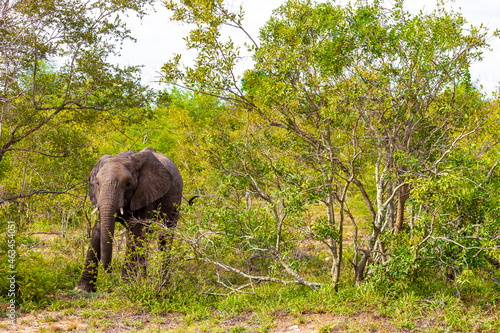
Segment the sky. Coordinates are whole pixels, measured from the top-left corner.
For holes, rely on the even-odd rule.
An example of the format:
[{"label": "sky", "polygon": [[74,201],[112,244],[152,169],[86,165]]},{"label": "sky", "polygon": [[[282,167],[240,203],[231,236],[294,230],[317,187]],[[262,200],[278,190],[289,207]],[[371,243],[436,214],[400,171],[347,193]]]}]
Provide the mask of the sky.
[{"label": "sky", "polygon": [[[187,35],[190,26],[170,21],[171,12],[159,4],[155,8],[155,12],[151,11],[141,20],[131,16],[127,21],[128,25],[137,41],[135,43],[127,41],[122,47],[120,58],[114,59],[122,65],[143,65],[142,74],[142,82],[155,89],[162,89],[167,86],[158,82],[162,65],[170,59],[177,53],[183,55],[184,63],[189,64],[190,59],[194,59],[195,53],[187,50],[183,38]],[[469,23],[477,26],[481,23],[492,31],[500,28],[500,0],[463,0],[445,1],[445,6],[457,11],[461,11]],[[486,51],[481,62],[473,64],[471,68],[472,79],[489,95],[494,91],[498,91],[500,84],[500,39],[492,37],[490,44],[492,51]],[[243,23],[252,37],[257,38],[259,30],[271,16],[273,10],[283,4],[286,0],[226,0],[227,4],[237,9],[242,5],[245,15]],[[435,8],[436,0],[405,0],[405,8],[415,14],[422,10],[429,13]],[[252,63],[250,57],[243,59],[240,65],[240,71],[251,67]],[[245,40],[245,36],[242,34],[231,36],[242,45]],[[336,3],[347,3],[347,0],[337,0]],[[389,5],[395,1],[386,0]]]}]

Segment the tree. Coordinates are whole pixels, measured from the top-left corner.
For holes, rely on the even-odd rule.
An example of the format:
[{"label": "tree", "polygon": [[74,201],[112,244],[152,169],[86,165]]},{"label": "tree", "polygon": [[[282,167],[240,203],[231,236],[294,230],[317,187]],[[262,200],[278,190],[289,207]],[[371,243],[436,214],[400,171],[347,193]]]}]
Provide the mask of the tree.
[{"label": "tree", "polygon": [[[73,0],[11,1],[2,1],[2,14],[0,29],[0,54],[2,110],[0,116],[0,162],[3,179],[7,177],[7,171],[23,180],[3,189],[1,196],[2,201],[28,197],[41,193],[61,193],[73,188],[76,182],[85,179],[88,169],[76,167],[78,163],[86,164],[86,156],[81,153],[83,148],[90,145],[91,140],[88,136],[94,126],[127,108],[147,106],[146,91],[139,83],[137,75],[138,69],[133,67],[121,68],[106,62],[109,55],[119,53],[116,44],[131,36],[119,16],[128,11],[136,11],[140,16],[144,14],[143,7],[152,1],[122,1],[118,2]],[[58,170],[64,175],[64,163],[72,164],[75,173],[69,177],[60,177],[48,185],[45,179],[54,176],[51,171]],[[34,170],[35,176],[46,187],[35,189],[36,181],[30,186],[29,170]],[[17,170],[23,170],[19,176]]]},{"label": "tree", "polygon": [[[277,239],[295,199],[300,198],[305,204],[321,203],[324,210],[310,228],[300,224],[298,216],[289,225],[326,244],[333,256],[332,283],[338,285],[343,258],[344,230],[348,218],[354,231],[354,255],[350,260],[354,268],[355,281],[362,282],[370,257],[385,264],[396,257],[380,237],[391,232],[402,233],[406,204],[422,179],[438,183],[446,177],[451,161],[468,149],[471,137],[481,137],[490,108],[480,97],[470,81],[469,67],[472,62],[480,60],[481,53],[487,46],[488,30],[473,27],[465,31],[466,20],[460,14],[440,7],[430,14],[413,15],[404,11],[402,1],[387,10],[381,3],[336,5],[330,2],[314,4],[310,1],[291,0],[279,7],[260,33],[260,44],[250,38],[249,50],[254,52],[254,67],[246,72],[240,82],[234,72],[240,56],[231,39],[223,42],[221,30],[228,25],[246,33],[242,25],[243,12],[230,13],[219,0],[214,2],[192,1],[167,1],[167,7],[174,11],[174,19],[197,25],[187,39],[188,47],[199,51],[195,66],[182,70],[179,55],[164,66],[164,80],[225,100],[240,120],[238,137],[223,133],[228,139],[208,149],[217,161],[215,165],[219,171],[252,188],[274,213]],[[369,224],[360,226],[363,217],[350,209],[357,194],[363,199]],[[276,257],[286,270],[287,265],[277,248]],[[485,144],[485,152],[495,145],[495,141]],[[428,219],[425,214],[414,219]]]}]

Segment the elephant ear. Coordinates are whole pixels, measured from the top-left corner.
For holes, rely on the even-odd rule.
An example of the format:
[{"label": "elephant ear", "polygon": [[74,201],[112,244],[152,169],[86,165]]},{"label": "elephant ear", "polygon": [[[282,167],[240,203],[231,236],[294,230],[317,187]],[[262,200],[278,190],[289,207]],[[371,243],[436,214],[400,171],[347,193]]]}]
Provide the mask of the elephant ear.
[{"label": "elephant ear", "polygon": [[112,157],[111,155],[104,155],[102,156],[101,156],[96,164],[92,170],[89,177],[89,196],[92,203],[96,206],[97,206],[97,200],[98,202],[97,193],[97,180],[96,178],[99,171],[102,166],[106,160]]},{"label": "elephant ear", "polygon": [[130,158],[137,162],[138,183],[130,203],[130,207],[132,211],[142,208],[165,195],[168,191],[171,185],[173,177],[171,173],[160,161],[154,154],[154,150],[150,148],[145,148],[138,153],[131,155]]}]

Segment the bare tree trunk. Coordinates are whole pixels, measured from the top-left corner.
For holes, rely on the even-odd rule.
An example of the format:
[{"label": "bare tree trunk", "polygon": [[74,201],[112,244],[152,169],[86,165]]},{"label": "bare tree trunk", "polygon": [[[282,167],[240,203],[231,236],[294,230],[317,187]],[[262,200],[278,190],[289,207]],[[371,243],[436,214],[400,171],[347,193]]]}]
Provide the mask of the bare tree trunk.
[{"label": "bare tree trunk", "polygon": [[395,233],[397,233],[401,232],[403,228],[405,204],[409,196],[409,184],[406,183],[399,189],[398,194],[398,199],[397,212],[395,228]]},{"label": "bare tree trunk", "polygon": [[338,284],[340,279],[341,269],[343,250],[343,232],[344,210],[344,201],[341,201],[340,216],[338,231],[338,239],[332,241],[337,243],[336,250],[336,257],[332,265],[332,284],[335,291],[338,291]]},{"label": "bare tree trunk", "polygon": [[386,175],[386,171],[383,167],[381,162],[383,157],[383,151],[380,145],[379,148],[379,153],[377,161],[375,164],[375,175],[377,194],[376,200],[377,212],[372,221],[372,229],[367,248],[359,250],[363,252],[363,254],[359,262],[360,263],[355,263],[355,281],[357,285],[364,280],[364,275],[367,263],[378,242],[387,213],[386,210],[389,202],[384,202],[384,194],[387,184]]},{"label": "bare tree trunk", "polygon": [[[390,230],[394,230],[395,224],[395,215],[394,204],[394,200],[395,199],[391,200],[389,204],[388,219],[389,228]],[[390,181],[388,187],[388,193],[392,193],[393,191],[394,186],[392,181]]]},{"label": "bare tree trunk", "polygon": [[379,249],[381,254],[380,255],[381,260],[383,264],[386,264],[387,260],[386,250],[384,242],[383,242],[379,240],[378,245],[379,245]]},{"label": "bare tree trunk", "polygon": [[[332,278],[332,285],[337,292],[338,284],[340,277],[340,269],[342,257],[342,250],[341,239],[335,239],[334,237],[330,237],[330,249],[332,256],[332,261],[331,272]],[[330,194],[328,200],[326,201],[328,220],[331,228],[335,229],[335,215],[333,207],[333,202],[334,198]],[[339,224],[339,235],[341,232],[342,224]]]}]

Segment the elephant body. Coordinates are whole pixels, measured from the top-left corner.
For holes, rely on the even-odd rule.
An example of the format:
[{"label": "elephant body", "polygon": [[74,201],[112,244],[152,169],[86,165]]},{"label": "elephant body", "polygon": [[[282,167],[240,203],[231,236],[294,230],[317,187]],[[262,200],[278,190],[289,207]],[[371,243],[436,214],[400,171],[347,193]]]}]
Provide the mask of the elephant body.
[{"label": "elephant body", "polygon": [[[142,246],[145,234],[153,220],[169,228],[176,227],[182,196],[183,183],[181,175],[176,165],[166,156],[157,152],[150,148],[145,148],[139,152],[129,151],[121,152],[115,156],[103,155],[95,165],[89,177],[89,197],[99,212],[99,218],[94,225],[91,236],[90,246],[87,252],[82,277],[74,289],[82,291],[91,292],[96,292],[97,270],[99,260],[105,270],[109,269],[112,258],[113,238],[116,221],[122,223],[127,229],[127,240],[126,263],[121,274],[126,278],[132,274],[138,274],[137,267],[144,267],[145,261],[144,251],[137,251]],[[160,236],[159,243],[160,250],[164,250],[172,242],[173,233],[162,232]],[[167,265],[166,261],[163,266],[166,275]]]}]

